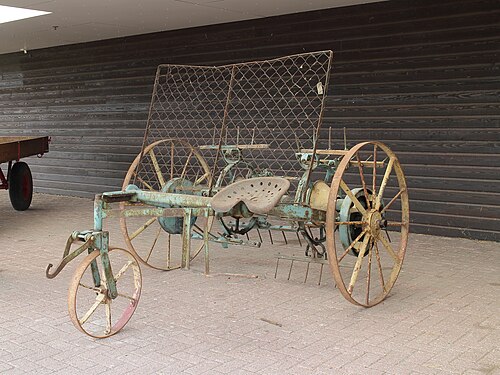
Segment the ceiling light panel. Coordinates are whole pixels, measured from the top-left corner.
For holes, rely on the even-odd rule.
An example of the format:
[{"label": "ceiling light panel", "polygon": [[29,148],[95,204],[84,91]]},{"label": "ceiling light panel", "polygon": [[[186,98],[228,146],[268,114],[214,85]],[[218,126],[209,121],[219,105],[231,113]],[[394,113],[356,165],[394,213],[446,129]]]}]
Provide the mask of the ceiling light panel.
[{"label": "ceiling light panel", "polygon": [[50,14],[51,12],[22,8],[0,5],[0,24],[20,20],[40,16]]}]

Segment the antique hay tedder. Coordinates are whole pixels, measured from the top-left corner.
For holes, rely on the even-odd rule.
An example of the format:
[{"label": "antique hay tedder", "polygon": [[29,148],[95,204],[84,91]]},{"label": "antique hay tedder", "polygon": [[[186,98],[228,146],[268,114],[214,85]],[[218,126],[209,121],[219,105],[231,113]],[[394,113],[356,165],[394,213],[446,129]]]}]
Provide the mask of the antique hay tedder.
[{"label": "antique hay tedder", "polygon": [[[331,150],[331,130],[322,131],[321,127],[333,54],[329,50],[269,60],[213,67],[201,66],[159,65],[157,72],[142,150],[128,170],[121,191],[103,193],[95,197],[94,229],[73,233],[68,239],[62,260],[53,272],[48,266],[46,273],[49,278],[55,277],[67,263],[83,252],[88,253],[78,267],[70,284],[68,301],[70,317],[77,328],[94,337],[105,337],[115,334],[128,322],[138,304],[142,286],[140,263],[162,270],[190,267],[190,262],[203,250],[205,258],[205,272],[209,274],[209,244],[261,246],[260,230],[294,232],[305,245],[305,256],[284,256],[279,258],[310,263],[329,264],[337,287],[346,299],[355,304],[370,307],[384,300],[396,281],[401,268],[408,240],[409,218],[408,194],[404,175],[396,155],[380,142],[362,142],[349,149]],[[109,233],[103,230],[103,220],[112,217],[119,218],[128,250],[109,247]],[[253,231],[259,235],[259,241],[251,241],[247,234]]]}]

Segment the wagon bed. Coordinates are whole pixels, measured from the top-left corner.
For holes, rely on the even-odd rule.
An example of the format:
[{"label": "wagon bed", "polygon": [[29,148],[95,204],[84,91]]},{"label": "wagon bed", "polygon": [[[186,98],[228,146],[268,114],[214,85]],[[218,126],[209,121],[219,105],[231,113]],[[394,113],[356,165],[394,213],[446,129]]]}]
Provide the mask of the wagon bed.
[{"label": "wagon bed", "polygon": [[3,163],[15,160],[17,161],[22,158],[34,155],[41,155],[49,151],[48,143],[49,141],[47,136],[43,137],[15,136],[11,137],[0,137],[0,163]]}]

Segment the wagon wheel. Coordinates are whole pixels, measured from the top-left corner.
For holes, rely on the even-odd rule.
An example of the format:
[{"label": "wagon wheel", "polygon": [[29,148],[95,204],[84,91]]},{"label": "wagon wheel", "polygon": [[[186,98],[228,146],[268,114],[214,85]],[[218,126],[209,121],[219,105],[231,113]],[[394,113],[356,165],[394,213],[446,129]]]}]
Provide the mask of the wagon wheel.
[{"label": "wagon wheel", "polygon": [[[79,330],[88,335],[97,338],[104,338],[116,334],[126,325],[137,307],[141,292],[142,278],[138,259],[131,253],[121,248],[110,248],[109,253],[110,264],[116,283],[118,295],[114,300],[110,297],[107,288],[106,280],[103,269],[100,252],[95,250],[86,256],[75,272],[70,284],[68,296],[68,306],[70,317],[73,323]],[[99,282],[94,282],[93,267],[99,275]]]},{"label": "wagon wheel", "polygon": [[13,166],[10,172],[9,181],[9,195],[12,205],[15,210],[22,211],[28,209],[32,201],[33,187],[32,175],[29,166],[24,162],[16,162]]},{"label": "wagon wheel", "polygon": [[[378,142],[363,142],[351,148],[341,161],[334,176],[329,195],[326,224],[328,258],[336,284],[345,298],[355,304],[367,307],[373,306],[384,300],[396,281],[402,265],[407,245],[409,228],[409,203],[405,177],[397,157],[387,146]],[[343,199],[344,213],[336,211],[337,199]],[[334,233],[337,228],[342,238],[336,241]]]},{"label": "wagon wheel", "polygon": [[[176,139],[165,139],[153,143],[143,149],[143,153],[137,156],[129,168],[123,183],[123,190],[130,184],[134,183],[144,190],[197,195],[202,195],[202,189],[210,185],[212,178],[211,172],[205,160],[198,151],[187,142]],[[142,262],[153,268],[163,270],[170,270],[180,268],[182,256],[182,237],[183,217],[153,217],[141,216],[121,219],[121,229],[128,248],[135,253]],[[194,236],[191,241],[191,259],[195,258],[203,247],[202,238],[206,225],[210,231],[214,218],[193,217],[191,223]],[[123,207],[128,203],[121,203]],[[166,208],[170,206],[161,205]]]}]

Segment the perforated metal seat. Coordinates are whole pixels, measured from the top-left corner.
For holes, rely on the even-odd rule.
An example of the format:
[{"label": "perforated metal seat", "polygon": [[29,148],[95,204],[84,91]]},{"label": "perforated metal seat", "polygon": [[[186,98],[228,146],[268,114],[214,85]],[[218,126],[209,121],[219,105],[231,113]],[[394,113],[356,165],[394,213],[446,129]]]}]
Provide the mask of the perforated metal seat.
[{"label": "perforated metal seat", "polygon": [[236,182],[224,188],[213,197],[211,203],[212,208],[217,212],[228,212],[240,202],[243,202],[252,213],[261,214],[266,214],[274,207],[278,204],[282,196],[286,193],[290,186],[290,182],[287,179],[279,177],[257,177]]}]

